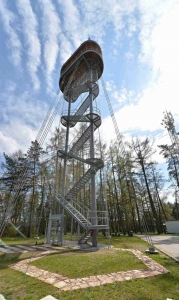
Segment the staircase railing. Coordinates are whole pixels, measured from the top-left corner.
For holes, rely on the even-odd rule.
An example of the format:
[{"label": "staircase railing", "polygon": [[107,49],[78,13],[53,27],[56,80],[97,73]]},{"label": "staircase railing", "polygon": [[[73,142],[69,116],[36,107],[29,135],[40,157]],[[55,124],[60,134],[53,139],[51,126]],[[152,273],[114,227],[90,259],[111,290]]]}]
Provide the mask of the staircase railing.
[{"label": "staircase railing", "polygon": [[87,207],[83,204],[81,203],[77,203],[75,200],[67,201],[65,197],[60,196],[59,199],[56,195],[55,198],[71,216],[85,229],[94,229],[92,228],[103,229],[108,228],[109,225],[108,220],[108,215],[106,211],[97,211],[97,223],[96,225],[92,225],[92,221],[93,217],[90,215],[94,212]]}]

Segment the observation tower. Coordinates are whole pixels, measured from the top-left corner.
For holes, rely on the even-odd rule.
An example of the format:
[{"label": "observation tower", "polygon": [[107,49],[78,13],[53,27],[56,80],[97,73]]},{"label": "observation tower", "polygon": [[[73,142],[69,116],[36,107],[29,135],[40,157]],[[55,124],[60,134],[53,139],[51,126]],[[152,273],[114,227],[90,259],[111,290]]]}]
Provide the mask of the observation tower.
[{"label": "observation tower", "polygon": [[[98,170],[102,168],[104,164],[101,158],[95,156],[94,132],[101,124],[101,120],[100,111],[94,105],[94,99],[99,95],[99,89],[97,82],[101,76],[104,68],[101,47],[94,41],[89,39],[81,44],[80,46],[64,64],[61,69],[59,83],[60,89],[63,94],[66,101],[68,109],[62,113],[61,120],[62,125],[66,128],[66,136],[64,149],[59,149],[57,154],[63,161],[63,170],[60,196],[56,194],[55,199],[59,202],[62,216],[65,210],[83,228],[85,233],[83,237],[78,240],[78,244],[83,248],[88,245],[87,241],[91,236],[92,242],[92,247],[97,247],[97,234],[98,230],[109,228],[108,221],[108,212],[104,209],[99,211],[96,198],[96,178]],[[77,182],[70,183],[66,181],[68,172],[68,163],[71,159],[83,163],[83,174]],[[72,143],[69,146],[69,139],[70,129],[75,126],[80,122],[86,123],[85,131],[79,131]],[[90,185],[90,200],[88,205],[81,196],[81,192],[87,184]],[[87,93],[86,97],[74,110],[75,103],[82,93]],[[63,244],[63,217],[61,223],[60,236],[61,244]]]}]

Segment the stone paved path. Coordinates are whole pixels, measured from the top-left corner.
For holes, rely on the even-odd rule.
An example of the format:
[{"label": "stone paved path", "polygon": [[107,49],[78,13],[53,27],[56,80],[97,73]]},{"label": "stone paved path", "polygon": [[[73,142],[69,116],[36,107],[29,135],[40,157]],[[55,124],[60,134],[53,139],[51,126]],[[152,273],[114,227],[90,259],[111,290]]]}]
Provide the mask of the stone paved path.
[{"label": "stone paved path", "polygon": [[[28,275],[36,278],[42,281],[52,285],[63,291],[66,291],[91,287],[100,286],[105,284],[140,278],[144,278],[158,275],[170,272],[161,265],[139,251],[131,249],[123,249],[115,248],[110,251],[127,251],[131,252],[147,266],[147,269],[125,271],[121,272],[113,273],[102,275],[92,276],[81,278],[71,279],[61,275],[40,269],[34,266],[29,265],[29,259],[24,260],[10,266],[12,269],[20,271]],[[44,252],[30,260],[33,261],[38,259],[45,255],[47,255],[58,251],[53,250]]]},{"label": "stone paved path", "polygon": [[25,252],[44,251],[48,251],[50,249],[54,249],[54,247],[49,245],[42,245],[38,244],[40,245],[19,245],[9,246],[6,248],[5,248],[1,246],[0,247],[0,252],[6,253],[6,254],[19,252],[23,253]]}]

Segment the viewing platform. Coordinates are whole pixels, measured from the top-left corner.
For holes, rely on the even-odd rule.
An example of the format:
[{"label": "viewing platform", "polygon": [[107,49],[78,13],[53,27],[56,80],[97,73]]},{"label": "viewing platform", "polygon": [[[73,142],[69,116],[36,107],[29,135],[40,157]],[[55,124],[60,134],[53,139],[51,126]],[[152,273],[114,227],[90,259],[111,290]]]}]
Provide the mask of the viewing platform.
[{"label": "viewing platform", "polygon": [[[68,87],[68,91],[71,87],[73,89],[81,90],[82,86],[86,92],[87,91],[91,82],[94,83],[101,77],[104,68],[102,55],[102,51],[100,47],[96,42],[89,39],[81,44],[80,46],[73,54],[63,65],[61,69],[60,77],[59,82],[60,90],[65,94],[65,89],[72,75],[70,86]],[[90,70],[92,70],[92,75],[91,77]],[[76,100],[74,99],[72,102]]]}]

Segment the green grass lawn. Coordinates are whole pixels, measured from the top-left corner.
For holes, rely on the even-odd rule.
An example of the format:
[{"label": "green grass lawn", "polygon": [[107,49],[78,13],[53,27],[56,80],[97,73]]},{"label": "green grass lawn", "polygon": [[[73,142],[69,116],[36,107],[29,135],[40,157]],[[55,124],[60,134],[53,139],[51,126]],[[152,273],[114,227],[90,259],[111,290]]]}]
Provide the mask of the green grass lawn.
[{"label": "green grass lawn", "polygon": [[[125,282],[120,282],[97,287],[80,290],[61,292],[56,288],[51,285],[46,284],[34,278],[28,276],[20,272],[7,268],[11,264],[17,262],[31,255],[30,253],[23,254],[0,254],[0,292],[5,296],[6,300],[38,300],[50,294],[60,300],[80,300],[97,300],[101,299],[105,300],[109,299],[113,300],[161,300],[165,300],[168,298],[179,300],[179,264],[162,253],[156,255],[150,256],[170,271],[170,273],[149,278],[133,280]],[[41,268],[46,268],[47,261],[59,256],[59,261],[53,262],[53,265],[61,263],[61,267],[68,269],[69,275],[71,277],[75,276],[74,273],[78,272],[79,266],[86,276],[90,276],[88,272],[97,272],[96,266],[89,269],[89,264],[91,265],[95,260],[94,258],[92,263],[89,253],[81,253],[81,263],[80,260],[79,252],[71,251],[59,255],[55,254],[36,261],[36,263],[42,263],[44,259],[48,259]],[[136,237],[131,238],[126,236],[119,237],[113,237],[110,242],[114,247],[125,248],[133,248],[138,249],[143,252],[148,248],[147,244],[143,241]],[[106,250],[102,253],[107,256],[103,259],[108,263],[107,269],[115,273],[117,264],[119,268],[123,265],[124,257],[120,256],[124,252],[119,251],[114,258],[109,255],[110,251]],[[23,243],[19,239],[15,241],[6,239],[6,243],[12,244]],[[101,259],[97,254],[101,252],[90,253],[97,258],[97,265]],[[104,243],[107,241],[101,236],[99,236],[99,242]],[[131,261],[127,262],[129,269],[133,269]],[[32,240],[27,240],[26,244],[32,244]],[[100,269],[100,274],[102,274],[102,270],[104,270],[104,264]],[[55,269],[60,270],[60,266]]]},{"label": "green grass lawn", "polygon": [[79,278],[111,273],[112,272],[116,272],[129,270],[147,268],[140,260],[135,257],[132,253],[112,250],[101,250],[96,252],[86,253],[79,251],[57,254],[49,256],[44,257],[30,264],[42,269],[43,269],[66,276],[70,278]]},{"label": "green grass lawn", "polygon": [[39,239],[31,238],[14,237],[4,237],[3,236],[2,241],[8,245],[12,245],[12,246],[20,244],[18,245],[31,245],[36,243],[37,240],[39,244],[40,243],[44,243],[44,237],[39,237]]}]

